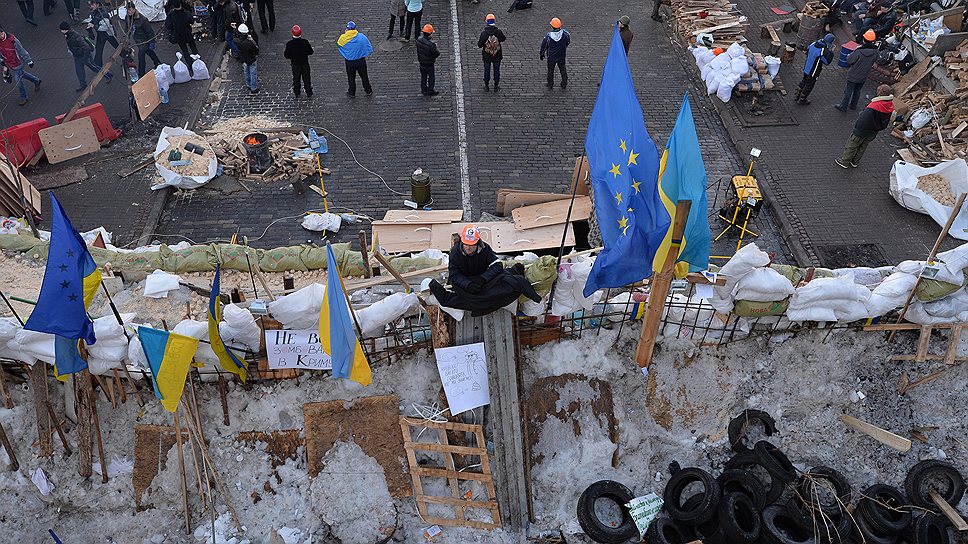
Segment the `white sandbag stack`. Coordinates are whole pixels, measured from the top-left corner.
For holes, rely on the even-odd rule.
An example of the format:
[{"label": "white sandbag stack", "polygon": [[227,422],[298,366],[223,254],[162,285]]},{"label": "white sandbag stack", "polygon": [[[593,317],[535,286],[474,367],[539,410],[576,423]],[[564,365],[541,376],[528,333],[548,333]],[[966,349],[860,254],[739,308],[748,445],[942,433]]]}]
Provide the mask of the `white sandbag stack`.
[{"label": "white sandbag stack", "polygon": [[[125,334],[125,329],[118,322],[114,313],[94,320],[94,329],[97,341],[93,344],[87,346],[89,370],[92,374],[101,375],[109,373],[112,369],[121,367],[126,361],[128,349],[128,338]],[[121,315],[122,320],[126,325],[131,322],[136,315],[135,313],[126,313]]]},{"label": "white sandbag stack", "polygon": [[268,308],[271,315],[283,324],[285,329],[298,330],[310,330],[318,327],[320,310],[326,287],[322,284],[314,283],[269,303]]},{"label": "white sandbag stack", "polygon": [[386,325],[408,315],[415,313],[420,307],[418,295],[414,293],[404,293],[400,292],[392,294],[381,300],[355,312],[360,328],[364,335],[371,336],[381,335]]},{"label": "white sandbag stack", "polygon": [[261,342],[262,331],[249,311],[234,304],[229,304],[223,308],[222,315],[223,322],[219,324],[219,333],[226,346],[239,348],[258,353]]},{"label": "white sandbag stack", "polygon": [[554,298],[552,302],[551,313],[557,316],[564,316],[582,310],[591,310],[595,304],[601,300],[603,294],[600,289],[587,298],[583,294],[583,289],[594,263],[594,258],[578,257],[575,262],[560,264],[554,292]]}]

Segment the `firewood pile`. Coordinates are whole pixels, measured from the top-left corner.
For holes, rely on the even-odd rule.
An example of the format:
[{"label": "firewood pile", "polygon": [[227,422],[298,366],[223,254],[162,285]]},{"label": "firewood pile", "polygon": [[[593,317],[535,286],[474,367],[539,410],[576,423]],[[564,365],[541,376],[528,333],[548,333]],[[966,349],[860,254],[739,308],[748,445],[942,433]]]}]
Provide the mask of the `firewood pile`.
[{"label": "firewood pile", "polygon": [[808,1],[805,6],[801,11],[805,17],[818,18],[822,18],[827,16],[829,12],[829,8],[821,2],[816,0]]},{"label": "firewood pile", "polygon": [[[905,96],[894,100],[905,114],[902,121],[893,129],[892,134],[908,143],[908,148],[898,150],[899,155],[906,161],[928,166],[957,158],[968,158],[968,87],[964,87],[954,94],[941,93],[931,90],[912,90]],[[919,111],[930,114],[931,120],[920,128],[914,129],[913,122]]]},{"label": "firewood pile", "polygon": [[968,88],[968,39],[962,41],[956,49],[944,53],[944,60],[947,70],[947,76],[958,84],[959,89],[964,89]]},{"label": "firewood pile", "polygon": [[[247,116],[221,120],[209,129],[202,132],[216,154],[226,174],[245,180],[273,182],[281,180],[301,179],[317,173],[316,155],[309,149],[303,134],[289,124],[258,116]],[[253,133],[265,133],[269,138],[268,142],[272,164],[263,174],[251,173],[243,141],[246,136]],[[324,173],[330,172],[324,168]]]},{"label": "firewood pile", "polygon": [[699,34],[710,33],[715,37],[713,47],[726,47],[735,42],[744,42],[746,31],[748,27],[748,19],[737,9],[736,4],[725,0],[671,0],[671,6],[675,20],[674,24],[676,33],[686,41],[690,43],[694,42]]}]

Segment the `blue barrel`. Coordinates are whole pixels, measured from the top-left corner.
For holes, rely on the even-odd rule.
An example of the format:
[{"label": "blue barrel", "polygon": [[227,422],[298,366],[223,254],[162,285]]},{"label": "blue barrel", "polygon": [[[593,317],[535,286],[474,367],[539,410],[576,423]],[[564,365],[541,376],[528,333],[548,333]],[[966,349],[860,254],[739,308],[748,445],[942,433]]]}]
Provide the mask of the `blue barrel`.
[{"label": "blue barrel", "polygon": [[859,47],[859,44],[853,41],[849,41],[842,45],[839,57],[838,65],[844,68],[848,68],[847,58],[853,51]]}]

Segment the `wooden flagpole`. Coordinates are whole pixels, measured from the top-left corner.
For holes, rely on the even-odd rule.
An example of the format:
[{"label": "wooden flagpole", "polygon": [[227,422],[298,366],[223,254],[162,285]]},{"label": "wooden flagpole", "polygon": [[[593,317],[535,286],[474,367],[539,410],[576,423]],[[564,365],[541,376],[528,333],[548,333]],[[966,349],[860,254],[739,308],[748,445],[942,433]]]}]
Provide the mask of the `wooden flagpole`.
[{"label": "wooden flagpole", "polygon": [[677,202],[672,234],[672,243],[661,270],[654,274],[650,282],[650,290],[644,323],[641,330],[635,358],[637,363],[645,375],[651,363],[655,342],[657,336],[663,310],[671,285],[674,267],[682,244],[682,238],[692,202],[687,200],[681,200]]}]

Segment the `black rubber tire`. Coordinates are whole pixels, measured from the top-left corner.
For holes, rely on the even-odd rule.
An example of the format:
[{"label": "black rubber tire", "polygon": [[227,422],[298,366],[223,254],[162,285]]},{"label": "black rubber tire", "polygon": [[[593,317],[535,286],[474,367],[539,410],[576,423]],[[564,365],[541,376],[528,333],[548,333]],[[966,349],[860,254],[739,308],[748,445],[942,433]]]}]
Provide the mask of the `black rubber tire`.
[{"label": "black rubber tire", "polygon": [[794,481],[797,477],[797,472],[789,458],[778,448],[768,441],[759,441],[755,445],[753,450],[761,465],[768,470],[775,480],[784,484]]},{"label": "black rubber tire", "polygon": [[761,528],[761,521],[759,513],[752,498],[744,493],[729,493],[723,495],[718,508],[719,525],[727,541],[733,544],[753,544],[757,542],[760,536]]},{"label": "black rubber tire", "polygon": [[[843,475],[834,469],[826,466],[818,466],[812,468],[798,478],[796,485],[797,499],[801,501],[812,510],[818,510],[828,517],[839,518],[843,512],[843,508],[851,502],[851,488],[849,483]],[[826,504],[819,501],[816,491],[816,481],[819,479],[830,482],[833,486],[836,497],[839,502],[832,504]]]},{"label": "black rubber tire", "polygon": [[[706,522],[716,515],[721,496],[721,492],[718,482],[711,474],[699,468],[692,467],[680,470],[671,477],[664,490],[663,497],[665,507],[670,516],[674,519],[688,525],[696,525]],[[704,487],[702,501],[698,506],[689,510],[684,509],[681,500],[682,493],[686,487],[694,482],[698,482]]]},{"label": "black rubber tire", "polygon": [[724,470],[735,470],[748,471],[748,467],[755,466],[762,468],[769,478],[769,481],[760,480],[763,485],[765,492],[765,504],[772,504],[781,496],[786,488],[786,484],[778,480],[760,461],[753,451],[736,454],[724,464]]},{"label": "black rubber tire", "polygon": [[884,534],[871,527],[864,517],[865,516],[855,514],[854,518],[855,526],[855,538],[859,541],[869,544],[895,544],[898,539],[897,533]]},{"label": "black rubber tire", "polygon": [[947,480],[948,484],[945,489],[935,489],[949,504],[956,506],[961,500],[965,493],[965,482],[963,477],[955,467],[948,463],[937,460],[925,460],[914,465],[908,473],[905,479],[904,488],[912,504],[922,508],[933,510],[937,508],[929,495],[931,480],[940,479]]},{"label": "black rubber tire", "polygon": [[881,534],[895,534],[901,532],[910,525],[912,517],[908,500],[901,491],[891,486],[880,484],[876,484],[867,488],[863,493],[856,511],[862,516],[869,527]]},{"label": "black rubber tire", "polygon": [[821,529],[820,534],[817,540],[819,544],[847,544],[853,529],[853,522],[850,516],[845,514],[834,522],[828,522],[825,528]]},{"label": "black rubber tire", "polygon": [[908,533],[907,540],[910,544],[950,544],[951,541],[947,529],[947,522],[943,517],[930,514],[925,514],[914,520]]},{"label": "black rubber tire", "polygon": [[766,505],[766,494],[767,490],[763,482],[752,473],[748,471],[740,469],[726,469],[717,478],[724,496],[728,493],[744,493],[752,499],[758,511],[761,511]]},{"label": "black rubber tire", "polygon": [[761,542],[768,544],[817,544],[812,532],[800,527],[788,514],[784,506],[773,504],[762,511]]},{"label": "black rubber tire", "polygon": [[747,409],[730,421],[727,428],[729,444],[732,450],[739,453],[753,450],[744,444],[743,440],[750,424],[758,421],[763,425],[766,436],[773,436],[777,431],[774,419],[766,412],[759,410],[751,409]]},{"label": "black rubber tire", "polygon": [[[588,537],[597,542],[605,544],[615,544],[624,542],[631,538],[639,538],[638,528],[625,505],[634,498],[632,492],[621,483],[609,480],[601,480],[590,485],[581,495],[577,504],[577,518],[582,529]],[[607,498],[618,504],[623,514],[621,523],[615,528],[599,520],[595,512],[595,503],[600,498]]]},{"label": "black rubber tire", "polygon": [[673,520],[667,517],[657,517],[649,526],[646,533],[646,539],[649,544],[685,544],[692,541],[690,536]]},{"label": "black rubber tire", "polygon": [[695,538],[706,544],[730,544],[726,539],[718,520],[718,516],[715,516],[707,521],[692,527],[694,531]]}]

